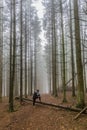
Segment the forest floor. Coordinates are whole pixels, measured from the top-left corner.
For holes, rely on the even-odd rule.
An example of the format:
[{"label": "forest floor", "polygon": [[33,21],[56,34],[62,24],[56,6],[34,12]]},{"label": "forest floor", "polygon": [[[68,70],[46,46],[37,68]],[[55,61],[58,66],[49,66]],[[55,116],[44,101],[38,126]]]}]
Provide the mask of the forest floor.
[{"label": "forest floor", "polygon": [[[77,112],[73,112],[64,110],[57,108],[50,107],[39,104],[37,104],[34,106],[33,107],[32,102],[26,103],[25,103],[22,105],[20,105],[18,101],[15,101],[15,112],[11,113],[8,110],[8,102],[7,98],[3,98],[3,102],[1,103],[0,104],[0,130],[87,130],[87,114],[81,114],[79,118],[77,120],[73,120],[74,118],[77,114]],[[66,103],[61,103],[62,101],[62,96],[60,93],[58,98],[55,98],[50,95],[42,95],[42,101],[44,102],[53,103],[58,105],[60,104],[64,106],[75,106],[76,102],[76,98],[71,98],[71,93],[67,93],[67,98],[68,102]],[[31,96],[30,98],[32,98]],[[87,102],[87,99],[86,100]]]}]

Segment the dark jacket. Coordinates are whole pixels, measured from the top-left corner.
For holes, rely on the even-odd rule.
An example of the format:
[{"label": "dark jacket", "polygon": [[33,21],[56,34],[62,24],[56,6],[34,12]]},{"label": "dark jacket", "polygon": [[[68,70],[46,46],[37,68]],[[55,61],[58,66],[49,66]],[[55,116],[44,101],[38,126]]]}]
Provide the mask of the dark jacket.
[{"label": "dark jacket", "polygon": [[40,96],[41,95],[37,92],[34,92],[33,97],[33,99],[39,98]]}]

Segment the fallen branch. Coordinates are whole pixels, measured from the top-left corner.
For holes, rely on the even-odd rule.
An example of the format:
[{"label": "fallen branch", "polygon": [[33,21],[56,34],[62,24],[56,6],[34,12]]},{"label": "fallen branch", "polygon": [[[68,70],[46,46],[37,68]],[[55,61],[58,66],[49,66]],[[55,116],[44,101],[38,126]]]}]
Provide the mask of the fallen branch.
[{"label": "fallen branch", "polygon": [[86,111],[87,107],[87,106],[79,112],[74,118],[74,120],[78,118],[82,113]]},{"label": "fallen branch", "polygon": [[[70,80],[65,83],[65,85],[66,87],[68,83],[69,84],[73,79],[72,77]],[[74,75],[74,79],[75,77],[77,74],[76,72]]]}]

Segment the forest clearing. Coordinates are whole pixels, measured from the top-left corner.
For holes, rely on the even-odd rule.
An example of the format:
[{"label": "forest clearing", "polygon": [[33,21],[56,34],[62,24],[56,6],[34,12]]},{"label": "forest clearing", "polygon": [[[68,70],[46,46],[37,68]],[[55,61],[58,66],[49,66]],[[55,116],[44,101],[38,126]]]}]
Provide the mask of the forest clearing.
[{"label": "forest clearing", "polygon": [[[22,105],[17,101],[15,101],[15,112],[11,113],[8,112],[8,106],[7,99],[3,99],[3,103],[0,104],[0,130],[87,130],[87,114],[81,114],[79,118],[76,120],[74,120],[74,118],[77,114],[77,112],[68,111],[57,108],[54,108],[38,104],[37,103],[34,107],[32,103],[32,102],[27,103],[27,102]],[[67,93],[67,97],[68,101],[67,103],[61,103],[62,96],[60,93],[58,98],[54,98],[53,96],[49,95],[42,95],[42,101],[55,104],[60,104],[64,106],[73,106],[75,107],[76,100],[74,97],[74,101],[71,97],[71,92]],[[33,97],[29,97],[30,99]]]}]

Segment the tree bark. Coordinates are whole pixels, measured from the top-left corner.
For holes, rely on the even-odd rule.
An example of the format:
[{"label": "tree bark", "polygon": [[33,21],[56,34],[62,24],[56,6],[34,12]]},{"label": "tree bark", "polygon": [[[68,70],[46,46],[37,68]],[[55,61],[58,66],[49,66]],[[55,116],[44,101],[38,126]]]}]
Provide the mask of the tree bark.
[{"label": "tree bark", "polygon": [[62,37],[62,56],[63,54],[62,59],[62,71],[63,69],[62,74],[62,79],[63,85],[62,83],[63,91],[63,102],[64,102],[68,101],[66,99],[66,91],[65,78],[65,49],[64,42],[65,44],[64,39],[64,33],[63,20],[63,14],[62,1],[60,0],[60,5],[61,19],[61,23]]},{"label": "tree bark", "polygon": [[2,78],[3,74],[3,0],[1,0],[0,3],[0,102],[2,102],[2,82],[3,76]]},{"label": "tree bark", "polygon": [[20,0],[20,104],[22,102],[23,90],[23,59],[22,61],[23,53],[23,49],[22,51],[23,47],[23,38],[22,40],[23,32],[23,15],[22,4],[22,0]]},{"label": "tree bark", "polygon": [[[9,110],[10,112],[14,111],[13,100],[14,94],[13,96],[14,92],[13,94],[14,90],[15,78],[15,64],[16,50],[16,18],[15,14],[16,14],[15,4],[15,0],[13,2],[12,0],[11,7],[11,12],[12,10],[12,4],[13,6],[13,24],[12,22],[13,26],[11,24],[11,32],[12,30],[12,26],[13,28],[13,33],[12,31],[13,36],[13,40],[12,37],[12,36],[10,33],[11,37],[10,41],[11,40],[10,42],[11,46],[10,45],[11,48],[9,49],[12,49],[12,50],[10,50],[10,55],[11,53],[10,58],[11,58],[10,61],[10,66],[11,64],[10,68],[11,66],[10,70],[11,68],[10,72],[11,76],[10,74],[10,81],[11,79],[10,84],[9,98]],[[12,13],[11,15],[11,23],[12,21]],[[12,56],[12,51],[13,50],[13,54]],[[13,41],[13,45],[12,47],[12,43]]]},{"label": "tree bark", "polygon": [[71,44],[71,59],[72,73],[72,95],[74,98],[75,94],[75,89],[74,76],[74,67],[75,69],[74,64],[74,58],[73,45],[73,40],[72,27],[72,19],[71,6],[71,0],[70,1],[70,30]]},{"label": "tree bark", "polygon": [[83,74],[82,60],[81,55],[81,48],[80,33],[80,27],[79,20],[78,5],[78,0],[74,0],[74,10],[75,24],[75,38],[76,52],[76,58],[77,72],[78,86],[78,97],[76,98],[78,98],[77,102],[78,100],[77,107],[84,107],[85,103],[84,96],[84,89]]}]

